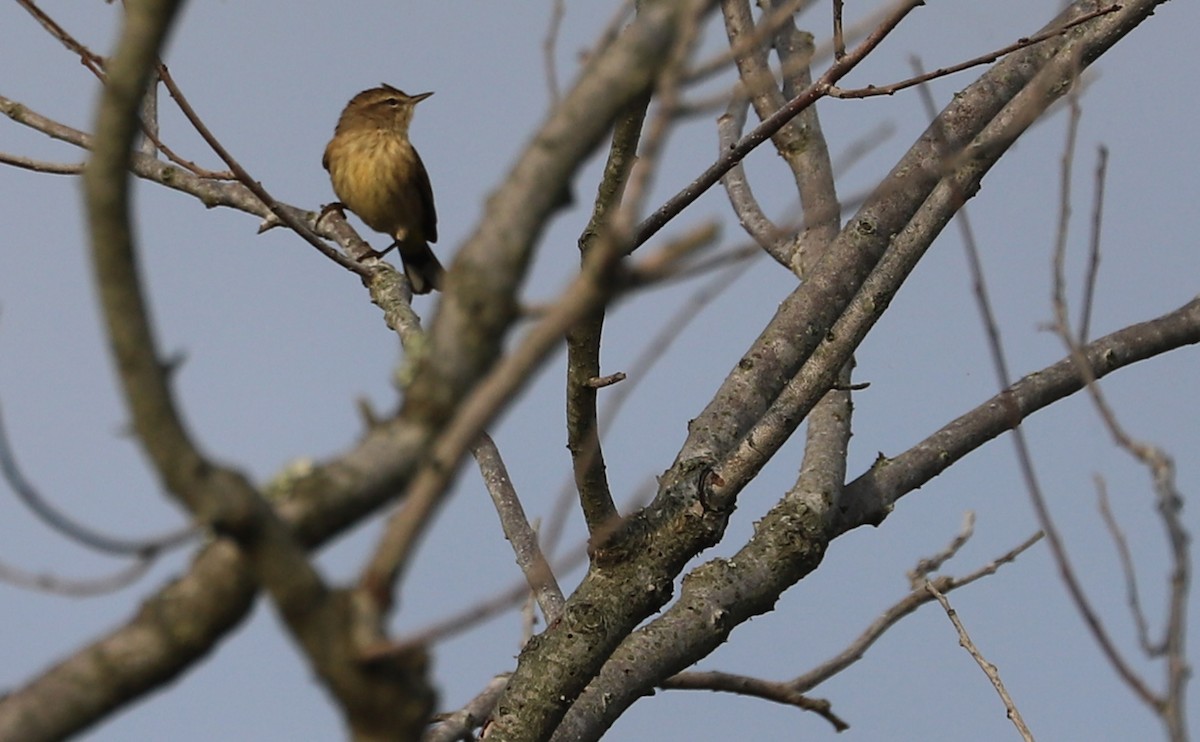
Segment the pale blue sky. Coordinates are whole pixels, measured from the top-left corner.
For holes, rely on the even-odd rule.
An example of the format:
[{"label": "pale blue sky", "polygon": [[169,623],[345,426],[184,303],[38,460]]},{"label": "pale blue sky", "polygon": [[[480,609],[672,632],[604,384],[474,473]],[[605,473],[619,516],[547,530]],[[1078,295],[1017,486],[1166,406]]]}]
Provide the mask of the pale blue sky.
[{"label": "pale blue sky", "polygon": [[[320,157],[343,103],[357,91],[385,81],[412,92],[437,91],[418,111],[412,134],[433,179],[440,219],[438,253],[448,257],[477,224],[482,206],[545,111],[548,96],[541,56],[550,3],[436,3],[190,3],[176,31],[166,61],[211,130],[277,198],[309,209],[333,199]],[[357,280],[281,229],[257,237],[253,218],[142,183],[137,191],[143,259],[162,345],[188,357],[177,379],[184,409],[205,450],[265,481],[295,458],[336,456],[359,434],[356,396],[389,407],[398,346]],[[0,277],[0,404],[26,474],[59,505],[97,528],[127,536],[156,533],[182,522],[121,430],[125,419],[96,314],[76,179],[0,168],[0,215],[8,236]],[[1070,281],[1078,298],[1097,144],[1111,148],[1102,268],[1093,328],[1097,335],[1170,311],[1196,295],[1200,259],[1188,226],[1198,200],[1197,81],[1188,71],[1200,10],[1170,2],[1091,69],[1078,145]],[[907,589],[904,572],[953,537],[967,509],[977,513],[977,535],[947,571],[968,573],[1037,530],[1008,440],[1001,438],[904,500],[881,528],[854,531],[833,544],[820,570],[782,597],[777,611],[741,627],[702,667],[787,679],[835,653]],[[856,379],[872,385],[857,396],[850,474],[859,475],[880,452],[895,455],[997,390],[954,225],[937,242],[858,354]],[[981,649],[997,666],[1036,737],[1048,740],[1157,738],[1160,728],[1107,667],[1065,596],[1044,545],[992,578],[950,596]],[[266,603],[209,658],[171,686],[85,735],[88,740],[338,739],[341,722]],[[1080,573],[1123,648],[1136,652],[1113,549],[1096,514],[1093,474],[1102,474],[1134,549],[1148,612],[1161,617],[1165,552],[1146,474],[1113,448],[1081,395],[1032,418],[1026,427],[1040,475]],[[845,737],[858,740],[1015,739],[998,699],[937,608],[926,607],[884,636],[861,663],[816,690],[852,727]],[[1014,374],[1027,373],[1061,358],[1061,345],[1040,326],[1050,319],[1049,280],[1066,118],[1060,113],[1034,127],[988,177],[970,208]],[[646,377],[606,447],[608,471],[620,499],[668,467],[693,418],[790,289],[793,280],[770,261],[761,261],[678,339],[669,358]],[[398,631],[422,626],[520,577],[476,473],[468,467],[404,589]],[[115,596],[78,600],[0,586],[0,688],[12,686],[131,616],[141,599],[187,566],[179,553]],[[908,55],[920,54],[929,68],[953,63],[1035,32],[1058,2],[931,2],[911,17],[845,85],[883,84],[909,75]],[[612,740],[825,739],[834,734],[817,716],[763,702],[694,692],[669,692],[638,702],[609,734]],[[1104,386],[1131,433],[1174,452],[1184,496],[1196,493],[1200,444],[1197,352],[1193,347],[1115,374]],[[0,93],[73,126],[88,129],[96,86],[90,75],[18,6],[0,6]],[[547,513],[569,469],[563,425],[562,359],[557,357],[504,418],[495,435],[530,514]],[[926,125],[917,94],[911,90],[890,98],[824,102],[818,107],[835,156],[884,121],[896,132],[842,178],[839,193],[848,197],[877,182]],[[519,619],[509,614],[435,649],[435,674],[446,708],[455,708],[513,662],[519,642]],[[81,576],[105,574],[120,565],[50,534],[0,488],[0,560],[26,569]],[[605,332],[604,371],[626,370],[656,329],[693,291],[676,285],[627,302],[613,312]],[[533,302],[554,295],[577,263],[576,240],[597,180],[595,163],[575,181],[578,208],[558,218],[546,234],[526,293]],[[796,440],[745,490],[724,545],[702,558],[731,552],[793,479],[800,450]],[[673,140],[650,203],[654,207],[710,163],[716,148],[712,117],[699,119]],[[568,1],[557,59],[564,86],[613,4]],[[112,43],[114,6],[57,1],[42,7],[99,53]],[[747,162],[757,193],[771,214],[785,214],[795,199],[775,155],[764,149]],[[319,562],[331,581],[352,578],[378,529],[372,523],[324,550]],[[75,162],[77,151],[0,120],[0,151]],[[210,167],[218,162],[163,101],[163,136],[178,150]],[[696,203],[667,235],[709,216],[724,220],[727,245],[744,241],[716,190]],[[972,71],[933,84],[940,105],[979,74]],[[818,30],[827,27],[827,2],[804,18]],[[1200,534],[1198,507],[1189,502],[1185,522]],[[417,312],[430,317],[434,299],[417,298]]]}]

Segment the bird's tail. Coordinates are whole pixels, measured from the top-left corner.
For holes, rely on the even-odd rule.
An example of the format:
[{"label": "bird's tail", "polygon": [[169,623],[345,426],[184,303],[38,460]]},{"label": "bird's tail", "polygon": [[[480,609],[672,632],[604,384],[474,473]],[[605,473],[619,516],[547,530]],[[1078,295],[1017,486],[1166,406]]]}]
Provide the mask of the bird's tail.
[{"label": "bird's tail", "polygon": [[423,241],[401,243],[399,250],[406,275],[414,294],[425,294],[435,290],[441,290],[443,285],[445,270],[427,243]]}]

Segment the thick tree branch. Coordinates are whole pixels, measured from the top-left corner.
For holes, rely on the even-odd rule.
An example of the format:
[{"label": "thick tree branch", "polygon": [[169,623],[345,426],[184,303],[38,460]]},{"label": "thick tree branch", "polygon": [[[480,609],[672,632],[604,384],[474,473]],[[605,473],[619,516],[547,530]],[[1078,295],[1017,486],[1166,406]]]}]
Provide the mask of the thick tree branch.
[{"label": "thick tree branch", "polygon": [[[840,533],[862,525],[877,525],[885,519],[899,498],[920,487],[978,447],[1005,432],[1031,414],[1085,387],[1088,378],[1078,370],[1075,359],[1068,357],[1045,369],[1028,375],[968,413],[962,415],[905,452],[893,458],[880,458],[872,468],[847,485],[837,513],[834,531]],[[1118,369],[1184,346],[1200,343],[1200,302],[1198,298],[1159,318],[1127,327],[1086,345],[1081,349],[1096,380]]]},{"label": "thick tree branch", "polygon": [[[834,180],[834,169],[815,105],[801,112],[791,126],[782,130],[786,135],[780,152],[791,169],[798,188],[804,215],[803,229],[796,239],[791,262],[791,269],[802,277],[806,275],[808,265],[813,264],[837,235],[840,228],[841,211]],[[783,95],[790,100],[813,83],[810,64],[815,52],[812,35],[798,30],[791,16],[775,31],[773,45],[780,60],[783,77]],[[777,12],[785,7],[789,0],[771,0],[773,10]]]},{"label": "thick tree branch", "polygon": [[95,274],[112,350],[131,411],[133,425],[166,487],[204,521],[213,521],[221,496],[210,499],[200,495],[210,468],[185,430],[170,389],[166,364],[159,358],[142,289],[133,243],[127,172],[130,150],[138,128],[137,114],[153,63],[180,2],[133,2],[127,9],[126,20],[99,108],[93,154],[87,166],[84,181]]},{"label": "thick tree branch", "polygon": [[694,422],[680,459],[699,454],[724,457],[716,482],[720,499],[733,496],[775,452],[834,381],[838,369],[877,320],[920,257],[969,196],[975,193],[983,176],[1032,121],[1075,80],[1081,60],[1090,60],[1117,41],[1130,27],[1124,14],[1151,11],[1155,3],[1145,0],[1147,5],[1095,19],[1071,33],[1009,56],[955,98],[870,197],[804,283],[784,301],[776,315],[725,382],[705,411]]},{"label": "thick tree branch", "polygon": [[406,396],[402,415],[438,430],[451,418],[453,409],[498,358],[507,332],[517,315],[518,294],[537,240],[549,217],[566,203],[570,179],[628,105],[649,92],[673,44],[683,3],[657,2],[648,4],[611,44],[589,61],[576,84],[556,106],[506,178],[504,187],[491,198],[475,232],[458,252],[448,274],[445,295],[429,330],[431,351],[420,363],[410,393]]},{"label": "thick tree branch", "polygon": [[[602,104],[613,119],[624,103],[613,99],[613,90],[630,99],[648,87],[664,41],[674,32],[672,9],[664,4],[643,15],[595,57],[560,113],[552,117],[505,185],[504,196],[493,202],[491,214],[503,214],[503,219],[484,221],[473,242],[477,249],[468,252],[488,290],[494,286],[512,292],[520,275],[490,273],[491,258],[527,250],[559,201],[546,196],[564,192],[566,180],[608,127],[597,105]],[[322,543],[379,507],[407,484],[430,440],[426,425],[399,420],[375,428],[352,451],[283,485],[276,506],[307,547]],[[137,653],[137,660],[109,665],[119,677],[108,678],[106,700],[87,705],[78,718],[60,718],[52,737],[70,734],[183,670],[210,649],[213,643],[245,616],[253,593],[246,562],[236,550],[221,551],[221,566],[203,574],[193,567],[186,594],[163,594],[185,616],[199,623],[188,642],[172,651]],[[0,707],[0,730],[7,721],[30,718],[29,709],[46,706],[48,688],[84,688],[74,680],[96,652],[106,654],[146,635],[146,626],[130,622],[9,696]],[[266,208],[240,184],[215,184],[144,156],[133,156],[133,166],[158,176],[165,185],[190,189],[207,205],[228,204],[266,217]],[[487,328],[506,327],[502,312],[492,313],[488,304]],[[19,121],[27,118],[28,110],[14,102],[4,110]],[[169,642],[170,623],[152,630],[151,635]],[[447,321],[446,346],[456,346],[454,323]],[[478,328],[498,347],[500,333]],[[227,599],[225,592],[239,585],[238,599]],[[522,261],[499,259],[512,270]],[[78,145],[86,145],[85,133],[75,132]],[[626,67],[644,74],[643,79],[628,75]],[[220,616],[206,609],[220,604]],[[505,281],[492,283],[496,275],[506,275]],[[432,397],[417,391],[408,397]],[[457,370],[454,357],[445,364]]]},{"label": "thick tree branch", "polygon": [[568,328],[611,296],[611,270],[628,250],[610,237],[602,250],[595,250],[577,281],[554,312],[527,335],[519,350],[493,370],[509,327],[517,315],[519,289],[539,234],[552,213],[565,203],[569,179],[628,105],[648,93],[673,46],[681,19],[692,13],[691,3],[658,3],[648,6],[601,54],[590,60],[581,77],[554,110],[508,176],[506,185],[490,200],[478,230],[459,251],[448,274],[445,294],[428,334],[429,350],[420,359],[399,416],[438,436],[401,512],[397,513],[364,571],[359,587],[385,612],[410,553],[438,507],[469,446],[516,389],[528,381],[528,369],[540,362]]},{"label": "thick tree branch", "polygon": [[[247,555],[222,538],[200,551],[186,574],[147,600],[130,621],[74,653],[0,700],[0,739],[55,740],[74,734],[177,677],[211,652],[218,642],[250,613],[257,587]],[[411,477],[422,439],[419,429],[391,422],[373,429],[356,447],[327,464],[284,475],[269,488],[274,506],[305,546],[311,548],[339,534],[382,506]]]},{"label": "thick tree branch", "polygon": [[419,658],[393,658],[386,673],[365,672],[358,660],[354,614],[326,588],[300,544],[242,474],[211,462],[189,437],[172,396],[167,366],[160,361],[137,268],[129,199],[128,164],[144,91],[177,2],[127,2],[125,20],[101,99],[93,155],[84,176],[96,278],[111,344],[137,433],[168,491],[180,499],[198,520],[232,536],[247,555],[255,578],[269,590],[283,619],[339,701],[351,727],[360,738],[417,738],[432,703],[432,693],[424,686],[424,662]]},{"label": "thick tree branch", "polygon": [[[1083,25],[1065,39],[1057,38],[1006,58],[943,112],[943,130],[954,132],[956,152],[972,146],[947,175],[947,163],[938,157],[941,142],[928,133],[905,157],[822,260],[814,276],[794,293],[703,414],[691,424],[689,440],[664,478],[656,501],[616,534],[596,563],[567,605],[567,616],[579,605],[604,617],[587,633],[579,624],[550,628],[523,653],[506,698],[524,712],[527,695],[515,696],[524,671],[539,672],[540,694],[569,702],[581,674],[594,672],[594,659],[610,651],[610,637],[644,618],[665,596],[629,595],[627,582],[611,579],[622,573],[637,586],[665,584],[689,554],[697,553],[721,533],[727,506],[748,477],[738,470],[736,478],[712,470],[715,455],[727,450],[740,423],[752,428],[777,394],[765,395],[762,389],[792,376],[822,339],[891,244],[908,241],[929,243],[962,203],[953,194],[974,191],[962,185],[975,183],[1039,113],[1067,88],[1078,70],[1077,61],[1091,62],[1147,16],[1158,3],[1149,0]],[[685,580],[681,613],[708,627],[690,626],[701,637],[682,654],[656,668],[664,676],[703,656],[720,642],[740,616],[768,610],[781,592],[817,566],[834,531],[829,521],[835,515],[811,500],[798,510],[804,517],[797,519],[785,500],[777,514],[760,521],[752,547],[755,559],[711,562]],[[827,390],[854,346],[821,360],[822,385],[814,383],[808,409]],[[934,191],[931,226],[910,224]],[[536,659],[554,656],[557,682]],[[747,585],[770,584],[773,588],[747,596]],[[680,627],[663,629],[676,638],[690,635]],[[758,580],[745,576],[756,565],[764,565]],[[1074,7],[1064,14],[1067,19],[1082,11]],[[940,184],[944,178],[961,181],[952,186]],[[627,591],[615,601],[613,591]],[[626,664],[617,671],[634,671]]]},{"label": "thick tree branch", "polygon": [[[183,671],[244,616],[255,590],[247,559],[227,541],[219,540],[204,550],[186,577],[150,601],[135,620],[0,701],[0,737],[31,739],[61,737],[87,725]],[[318,544],[379,507],[409,482],[431,439],[431,418],[414,418],[388,422],[370,431],[361,443],[336,460],[281,484],[276,507],[306,546]],[[704,512],[708,460],[691,459],[672,470],[664,482],[682,497],[663,497],[645,516],[635,516],[625,529],[633,538],[620,540],[600,555],[610,559],[585,582],[584,595],[595,595],[603,579],[638,578],[656,594],[629,609],[620,606],[615,631],[626,630],[632,616],[662,605],[669,595],[672,570],[720,531],[722,515]],[[574,165],[554,169],[549,188],[530,180],[544,160],[514,170],[513,187],[530,189],[503,203],[526,210],[523,200],[533,191],[536,203],[520,215],[486,220],[480,227],[471,264],[478,279],[487,271],[487,247],[500,246],[504,270],[498,293],[514,292],[523,274],[529,248],[561,192]],[[663,558],[652,568],[625,562],[634,549],[620,550],[619,546],[659,545],[654,536],[664,525],[679,526],[691,540],[684,546],[667,541]],[[566,620],[576,629],[575,642],[584,643],[599,622],[608,622],[610,603],[577,602],[568,607]],[[836,525],[845,531],[852,516],[872,513],[879,521],[901,492],[889,488],[884,504],[854,502],[863,492],[852,487]],[[9,722],[52,708],[71,708],[71,719],[27,737]],[[606,635],[599,650],[566,648],[567,672],[594,673],[595,658],[606,656],[613,646]],[[472,323],[471,311],[486,312],[507,303],[471,305],[463,291],[457,320],[444,319],[443,348],[455,346],[454,330]],[[436,403],[449,410],[492,362],[484,352],[479,363],[444,388],[457,390]],[[569,703],[573,686],[553,676],[544,688],[533,688],[532,675],[539,670],[532,662],[523,671],[528,693],[546,690],[552,703]],[[180,169],[135,156],[132,167],[155,173],[172,188],[187,181]],[[1157,3],[1143,0],[1122,14],[1122,34],[1138,23]],[[590,101],[586,117],[614,116],[619,107],[600,94]],[[232,193],[257,203],[240,185],[222,184],[229,188],[208,190],[208,199],[233,199]],[[509,321],[492,317],[480,334],[492,330],[498,347]],[[535,638],[533,644],[564,646],[567,632]],[[525,695],[507,694],[507,701],[518,703],[499,713],[520,713]],[[585,120],[583,132],[598,142],[613,119],[609,117],[596,134]],[[561,145],[558,140],[538,139],[539,157]],[[537,711],[539,730],[546,730],[556,712]],[[573,148],[576,132],[561,126],[554,131]],[[452,349],[441,367],[455,370]],[[193,178],[197,195],[210,185]],[[604,54],[622,43],[620,39],[603,47]],[[180,627],[188,627],[187,636],[178,636]],[[671,33],[659,25],[652,33]],[[793,527],[789,537],[803,540]]]}]

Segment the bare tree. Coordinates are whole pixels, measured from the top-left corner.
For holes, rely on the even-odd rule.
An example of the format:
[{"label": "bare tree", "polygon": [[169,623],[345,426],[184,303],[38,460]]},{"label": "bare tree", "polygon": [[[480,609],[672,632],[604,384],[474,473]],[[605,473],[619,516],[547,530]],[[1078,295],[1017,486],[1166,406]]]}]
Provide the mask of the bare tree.
[{"label": "bare tree", "polygon": [[[10,487],[51,525],[90,548],[134,558],[122,585],[169,549],[193,548],[192,562],[176,580],[150,594],[132,617],[0,698],[0,739],[55,740],[95,725],[192,668],[240,624],[264,594],[357,739],[597,740],[637,701],[659,688],[725,690],[818,713],[839,731],[852,722],[809,691],[852,665],[887,629],[925,603],[940,603],[1024,738],[1033,738],[1014,699],[946,595],[996,571],[1045,536],[1068,593],[1107,663],[1175,741],[1186,739],[1186,620],[1190,559],[1173,462],[1166,451],[1126,433],[1096,382],[1111,373],[1200,341],[1200,299],[1094,339],[1089,333],[1101,233],[1102,197],[1093,206],[1092,260],[1079,328],[1064,297],[1055,305],[1062,360],[1018,379],[1009,371],[965,209],[983,179],[1031,126],[1067,97],[1077,110],[1081,75],[1152,15],[1162,0],[1083,0],[973,59],[857,89],[842,83],[925,3],[899,0],[865,15],[838,2],[669,0],[623,3],[592,44],[574,82],[559,83],[555,43],[564,5],[556,2],[545,45],[552,104],[453,256],[443,293],[423,326],[402,273],[376,255],[340,214],[285,204],[210,131],[160,57],[183,2],[127,0],[112,54],[98,55],[35,2],[17,1],[100,82],[94,129],[81,132],[2,95],[0,108],[12,121],[87,151],[84,165],[53,163],[6,151],[0,160],[15,168],[82,177],[91,260],[107,337],[135,437],[164,492],[187,512],[196,529],[144,541],[117,540],[59,513],[34,487],[5,439],[0,455]],[[368,412],[366,433],[337,456],[283,472],[266,486],[200,447],[175,387],[174,362],[153,328],[129,176],[246,213],[319,249],[331,270],[354,273],[404,348],[401,403],[389,413]],[[911,590],[828,661],[785,681],[694,669],[748,620],[773,610],[783,593],[819,568],[831,542],[864,525],[879,526],[910,493],[1006,432],[1011,435],[1040,532],[961,578],[938,573],[970,536],[970,523],[952,544],[911,571]],[[867,471],[849,472],[854,356],[934,241],[957,218],[994,358],[998,393],[970,409],[944,411],[949,422],[900,454],[880,458]],[[1021,425],[1029,416],[1086,389],[1119,445],[1147,466],[1166,533],[1171,568],[1162,639],[1151,639],[1121,525],[1111,517],[1146,655],[1163,665],[1159,683],[1124,651],[1086,592],[1048,508]],[[609,480],[604,436],[621,402],[692,316],[755,257],[766,254],[793,279],[774,313],[686,428],[686,437],[643,501],[630,506]],[[472,455],[524,575],[524,583],[421,635],[397,630],[398,596],[414,569],[414,557]],[[489,431],[564,344],[566,348],[566,436],[574,475],[569,489],[589,535],[573,556],[555,548],[568,511],[532,524]],[[889,95],[964,71],[971,76],[886,175],[863,196],[838,192],[838,168],[817,114],[817,101]],[[529,596],[527,636],[515,665],[501,668],[468,706],[439,713],[430,644]],[[643,358],[620,374],[601,361],[607,310],[684,280],[702,284],[694,303],[664,323]],[[561,291],[533,307],[521,292],[550,221],[576,201],[590,205],[591,217],[579,237],[579,269]],[[804,448],[793,481],[740,542],[727,535],[738,502],[804,424]],[[708,165],[686,157],[694,180],[662,203],[654,202],[655,179],[672,160],[671,138],[680,128],[717,113],[720,146]],[[369,558],[356,578],[338,583],[317,570],[312,553],[369,518],[383,521]],[[766,147],[779,154],[801,209],[791,218],[772,218],[756,198],[742,160]],[[173,105],[223,163],[218,173],[176,155],[157,111]],[[745,235],[722,239],[714,223],[686,220],[687,208],[720,184]],[[1065,249],[1074,151],[1066,147],[1060,249]],[[112,584],[70,585],[5,569],[10,579],[58,589],[99,590]],[[830,26],[835,37],[823,47],[799,23]],[[574,584],[561,579],[573,560],[586,560],[586,573]],[[605,158],[598,182],[580,176],[597,152]],[[696,560],[719,543],[727,556]]]}]

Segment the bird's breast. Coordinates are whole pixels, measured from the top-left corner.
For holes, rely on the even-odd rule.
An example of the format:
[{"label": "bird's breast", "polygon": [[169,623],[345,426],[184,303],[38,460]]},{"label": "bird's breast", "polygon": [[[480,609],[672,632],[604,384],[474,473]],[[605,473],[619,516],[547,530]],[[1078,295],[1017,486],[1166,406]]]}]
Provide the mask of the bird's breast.
[{"label": "bird's breast", "polygon": [[331,181],[338,198],[373,230],[401,239],[411,238],[424,239],[423,235],[413,233],[422,231],[421,195],[415,182],[419,169],[415,152],[406,139],[389,132],[376,130],[371,132],[347,133],[334,139],[330,144],[328,158]]}]

